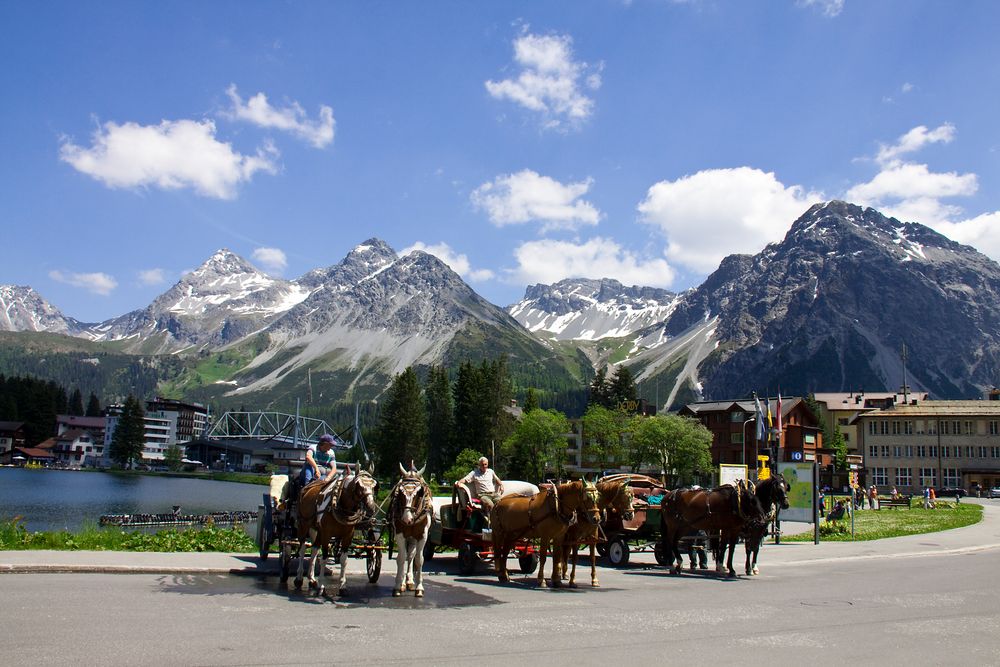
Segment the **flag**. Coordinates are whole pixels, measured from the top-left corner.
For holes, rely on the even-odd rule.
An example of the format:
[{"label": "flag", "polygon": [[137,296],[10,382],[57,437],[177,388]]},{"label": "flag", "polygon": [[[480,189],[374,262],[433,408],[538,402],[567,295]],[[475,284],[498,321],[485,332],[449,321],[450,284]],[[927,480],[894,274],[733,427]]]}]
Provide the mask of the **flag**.
[{"label": "flag", "polygon": [[783,429],[782,418],[782,405],[781,396],[779,391],[777,399],[776,420],[776,427],[778,435],[779,443]]},{"label": "flag", "polygon": [[765,398],[766,420],[766,428],[767,440],[770,441],[772,437],[773,429],[773,422],[771,410],[769,400],[769,398]]},{"label": "flag", "polygon": [[756,427],[756,439],[758,443],[765,439],[765,432],[766,426],[762,408],[758,398],[755,393],[754,395]]}]

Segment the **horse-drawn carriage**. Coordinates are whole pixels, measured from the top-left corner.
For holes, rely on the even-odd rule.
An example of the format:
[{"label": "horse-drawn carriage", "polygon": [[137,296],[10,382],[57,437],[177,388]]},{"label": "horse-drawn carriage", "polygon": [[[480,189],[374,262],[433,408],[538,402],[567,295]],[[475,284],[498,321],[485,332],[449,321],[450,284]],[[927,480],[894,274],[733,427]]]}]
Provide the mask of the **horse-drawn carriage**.
[{"label": "horse-drawn carriage", "polygon": [[604,477],[601,481],[622,481],[626,483],[632,494],[633,517],[629,518],[621,513],[608,513],[601,525],[605,540],[597,545],[598,552],[607,559],[610,564],[617,567],[626,565],[629,561],[631,552],[647,552],[652,550],[658,563],[663,564],[669,562],[660,542],[660,501],[667,492],[661,482],[655,478],[638,474],[616,474]]},{"label": "horse-drawn carriage", "polygon": [[[293,564],[304,546],[304,535],[299,517],[297,492],[293,489],[287,474],[273,474],[271,479],[268,492],[263,495],[263,504],[259,506],[256,540],[261,560],[267,560],[273,548],[277,545],[281,583],[287,582]],[[353,532],[349,544],[336,540],[329,544],[332,548],[329,555],[337,562],[345,552],[347,557],[364,559],[369,583],[377,583],[381,571],[383,552],[387,549],[384,536],[385,522],[372,513],[366,511],[353,526]],[[314,568],[313,577],[319,574],[320,565],[318,561]]]},{"label": "horse-drawn carriage", "polygon": [[[433,497],[433,517],[427,542],[424,547],[424,560],[430,560],[437,553],[450,549],[457,550],[459,572],[463,575],[473,574],[480,562],[492,562],[494,557],[492,533],[478,499],[474,499],[469,489],[460,483],[451,498],[443,497]],[[523,539],[516,541],[513,550],[523,574],[531,574],[538,566],[539,556],[532,542]],[[504,497],[512,495],[531,495],[538,492],[538,487],[527,482],[504,481]]]}]

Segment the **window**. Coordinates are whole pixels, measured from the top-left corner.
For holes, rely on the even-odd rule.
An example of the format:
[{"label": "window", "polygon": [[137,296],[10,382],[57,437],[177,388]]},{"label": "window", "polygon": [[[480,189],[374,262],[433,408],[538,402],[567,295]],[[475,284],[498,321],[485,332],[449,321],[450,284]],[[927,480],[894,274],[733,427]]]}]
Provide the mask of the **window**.
[{"label": "window", "polygon": [[743,432],[734,433],[736,432],[730,434],[730,444],[743,444]]},{"label": "window", "polygon": [[841,434],[845,443],[850,442],[850,434],[849,432],[845,432]]},{"label": "window", "polygon": [[888,480],[887,469],[884,467],[874,467],[872,470],[873,483],[877,486],[884,486],[888,485]]},{"label": "window", "polygon": [[908,435],[912,435],[914,432],[914,424],[912,420],[908,420],[903,422],[904,430],[904,434]]},{"label": "window", "polygon": [[890,450],[888,445],[882,445],[881,448],[881,456],[884,457],[889,457],[889,454]]},{"label": "window", "polygon": [[838,418],[837,422],[839,426],[844,426],[848,425],[848,418],[844,417],[840,417],[842,418]]},{"label": "window", "polygon": [[880,434],[884,435],[888,435],[889,431],[889,424],[888,420],[880,420]]},{"label": "window", "polygon": [[913,448],[914,447],[909,445],[904,448],[906,458],[907,457],[911,457],[912,458],[914,454]]},{"label": "window", "polygon": [[927,425],[927,434],[933,435],[937,433],[937,422],[930,420],[928,420]]},{"label": "window", "polygon": [[1000,458],[1000,447],[992,447],[990,448],[991,452],[991,458]]},{"label": "window", "polygon": [[897,420],[893,420],[891,425],[892,427],[892,435],[901,435],[901,422]]},{"label": "window", "polygon": [[975,435],[975,427],[973,421],[965,421],[964,426],[963,433],[966,435]]},{"label": "window", "polygon": [[986,458],[987,454],[987,448],[983,446],[977,447],[978,451],[978,458]]},{"label": "window", "polygon": [[896,473],[896,485],[902,487],[908,487],[912,484],[911,469],[909,468],[897,468]]},{"label": "window", "polygon": [[868,435],[877,435],[877,423],[873,420],[868,422]]},{"label": "window", "polygon": [[921,487],[936,487],[936,468],[920,468],[920,483]]},{"label": "window", "polygon": [[916,456],[919,458],[925,458],[927,454],[926,453],[926,446],[918,445],[916,448]]},{"label": "window", "polygon": [[1000,421],[994,420],[989,421],[989,434],[995,436],[1000,434]]},{"label": "window", "polygon": [[940,421],[940,433],[943,435],[950,435],[950,426],[949,422],[945,421]]},{"label": "window", "polygon": [[942,476],[943,486],[948,487],[956,487],[960,486],[960,480],[959,469],[955,468],[944,468],[942,471]]},{"label": "window", "polygon": [[869,456],[874,458],[878,456],[878,447],[873,445],[869,447]]},{"label": "window", "polygon": [[942,449],[942,458],[950,458],[951,447],[949,446],[943,446]]},{"label": "window", "polygon": [[929,452],[929,456],[933,458],[938,456],[938,446],[934,445],[928,447]]},{"label": "window", "polygon": [[955,436],[961,434],[961,422],[957,420],[952,421],[952,432]]},{"label": "window", "polygon": [[902,455],[902,449],[904,449],[900,446],[896,445],[894,446],[893,447],[893,456],[897,458],[901,457]]},{"label": "window", "polygon": [[730,414],[730,423],[742,423],[746,419],[750,417],[745,417],[745,413],[739,411],[735,411]]}]

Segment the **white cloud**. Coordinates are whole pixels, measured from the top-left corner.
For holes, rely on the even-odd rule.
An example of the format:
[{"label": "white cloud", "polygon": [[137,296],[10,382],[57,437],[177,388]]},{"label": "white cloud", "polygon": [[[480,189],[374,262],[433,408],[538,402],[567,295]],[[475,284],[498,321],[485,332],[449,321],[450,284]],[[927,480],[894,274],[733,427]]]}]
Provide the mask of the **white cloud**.
[{"label": "white cloud", "polygon": [[912,92],[915,88],[915,86],[908,82],[904,82],[901,87],[901,92],[906,93]]},{"label": "white cloud", "polygon": [[435,256],[464,278],[477,282],[481,282],[493,279],[495,274],[490,269],[473,269],[466,255],[457,252],[445,243],[429,245],[419,241],[402,250],[400,254],[404,256],[419,250]]},{"label": "white cloud", "polygon": [[111,276],[107,274],[98,272],[92,273],[80,273],[66,272],[58,270],[53,270],[49,272],[49,277],[55,281],[76,287],[82,288],[99,295],[106,296],[110,294],[118,285],[117,281]]},{"label": "white cloud", "polygon": [[492,182],[481,185],[470,196],[475,206],[486,211],[492,223],[499,227],[536,221],[542,223],[542,230],[559,229],[573,229],[583,225],[597,225],[601,217],[600,211],[589,202],[580,198],[588,192],[592,184],[592,179],[565,184],[527,169],[516,173],[499,176]]},{"label": "white cloud", "polygon": [[895,144],[887,146],[881,144],[875,161],[883,165],[891,165],[903,155],[917,151],[929,144],[936,143],[950,143],[955,137],[955,128],[951,123],[946,123],[931,131],[924,125],[915,127],[900,137]]},{"label": "white cloud", "polygon": [[141,285],[146,286],[155,286],[163,284],[166,282],[166,275],[164,270],[160,268],[152,268],[154,269],[143,270],[139,271],[138,277]]},{"label": "white cloud", "polygon": [[797,0],[797,5],[801,7],[814,7],[820,10],[823,15],[830,18],[835,17],[842,12],[844,5],[844,0]]},{"label": "white cloud", "polygon": [[975,247],[979,251],[995,260],[1000,262],[1000,211],[980,215],[971,219],[958,222],[944,222],[934,225],[935,229],[941,233],[958,242]]},{"label": "white cloud", "polygon": [[249,180],[257,171],[276,172],[272,157],[277,153],[271,146],[253,156],[243,155],[233,150],[230,144],[215,139],[215,125],[211,120],[197,121],[188,120],[164,121],[157,125],[144,126],[130,122],[120,125],[113,122],[106,123],[94,133],[92,147],[82,148],[65,139],[60,151],[60,158],[78,170],[113,188],[157,187],[166,190],[190,187],[201,195],[230,200],[236,196],[236,185]]},{"label": "white cloud", "polygon": [[567,125],[577,126],[593,114],[594,101],[584,93],[584,89],[597,90],[601,85],[601,65],[594,67],[573,60],[572,39],[569,35],[537,35],[524,33],[514,41],[515,61],[522,69],[516,78],[485,82],[486,89],[492,97],[499,100],[508,99],[541,115],[544,128],[563,128]]},{"label": "white cloud", "polygon": [[713,271],[725,256],[735,253],[757,253],[768,243],[782,239],[791,223],[811,205],[823,199],[822,193],[807,192],[800,186],[785,186],[772,174],[748,167],[706,170],[671,181],[662,181],[649,188],[646,198],[637,206],[643,221],[658,229],[667,239],[666,257],[672,262],[702,273]]},{"label": "white cloud", "polygon": [[664,258],[642,258],[623,248],[613,240],[596,237],[582,243],[546,239],[523,243],[515,249],[515,257],[518,263],[517,268],[508,272],[511,281],[521,283],[542,283],[551,284],[563,279],[577,277],[605,277],[617,279],[624,284],[667,287],[671,284],[675,276],[674,270]]},{"label": "white cloud", "polygon": [[318,121],[309,120],[303,108],[293,100],[290,106],[279,109],[271,106],[265,94],[261,92],[251,97],[244,103],[238,92],[235,84],[231,84],[226,91],[234,107],[227,113],[229,117],[249,122],[264,128],[273,128],[289,132],[305,140],[317,148],[322,148],[333,142],[335,123],[332,108],[321,104]]},{"label": "white cloud", "polygon": [[281,250],[276,248],[261,247],[255,249],[252,254],[252,258],[263,268],[267,271],[271,273],[281,274],[287,266],[287,258],[285,253]]}]

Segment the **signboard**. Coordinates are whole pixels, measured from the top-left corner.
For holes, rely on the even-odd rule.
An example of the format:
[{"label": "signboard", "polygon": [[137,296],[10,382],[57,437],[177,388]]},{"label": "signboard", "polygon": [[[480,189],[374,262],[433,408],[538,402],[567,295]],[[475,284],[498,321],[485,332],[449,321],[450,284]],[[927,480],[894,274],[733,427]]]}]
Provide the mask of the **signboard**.
[{"label": "signboard", "polygon": [[791,453],[791,457],[793,461],[802,461],[803,456],[802,452],[796,451]]},{"label": "signboard", "polygon": [[747,466],[743,464],[720,464],[719,469],[719,480],[720,485],[733,484],[740,479],[748,479],[747,474]]},{"label": "signboard", "polygon": [[778,463],[778,471],[789,485],[788,498],[790,508],[781,510],[780,518],[795,521],[812,522],[814,517],[813,500],[813,464],[797,463]]},{"label": "signboard", "polygon": [[758,473],[757,480],[760,481],[769,479],[771,475],[771,471],[768,462],[770,457],[767,455],[757,455],[758,462],[757,473]]}]

